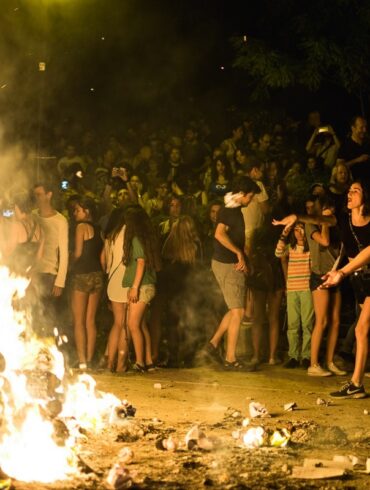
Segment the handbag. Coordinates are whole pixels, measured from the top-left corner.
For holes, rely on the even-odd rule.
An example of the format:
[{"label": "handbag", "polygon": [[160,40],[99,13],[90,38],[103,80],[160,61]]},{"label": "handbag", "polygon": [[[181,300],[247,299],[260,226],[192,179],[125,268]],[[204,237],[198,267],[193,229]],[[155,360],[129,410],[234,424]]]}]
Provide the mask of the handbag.
[{"label": "handbag", "polygon": [[[362,268],[354,272],[351,277],[351,283],[354,290],[356,296],[360,302],[363,302],[366,296],[370,296],[370,270],[368,264]],[[353,228],[350,215],[349,218],[349,224],[351,232],[357,244],[360,253],[365,247],[361,243],[358,238]]]}]

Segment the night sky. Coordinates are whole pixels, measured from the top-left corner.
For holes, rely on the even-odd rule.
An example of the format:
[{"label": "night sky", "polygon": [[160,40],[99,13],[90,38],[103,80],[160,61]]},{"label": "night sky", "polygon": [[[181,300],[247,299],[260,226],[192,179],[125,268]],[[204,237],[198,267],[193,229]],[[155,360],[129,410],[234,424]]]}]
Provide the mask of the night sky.
[{"label": "night sky", "polygon": [[[249,103],[246,74],[232,67],[235,55],[230,40],[234,36],[264,36],[273,46],[276,29],[284,33],[283,41],[289,47],[291,20],[283,16],[276,3],[270,0],[252,1],[191,0],[1,0],[0,26],[2,39],[0,46],[0,109],[4,117],[13,117],[19,120],[37,112],[42,100],[44,114],[53,119],[62,113],[77,112],[80,117],[117,120],[161,116],[176,119],[191,105],[212,114],[235,104],[241,105]],[[282,104],[292,100],[291,109],[297,111],[297,101],[331,107],[332,89],[324,86],[321,94],[305,94],[292,90],[287,98],[277,96],[270,104]],[[304,10],[308,2],[283,1],[291,9]],[[37,67],[40,61],[46,61],[46,72],[40,73]],[[322,15],[315,7],[321,3],[314,1],[313,15]],[[344,110],[352,101],[342,100]],[[298,107],[305,111],[307,107],[299,102]]]}]

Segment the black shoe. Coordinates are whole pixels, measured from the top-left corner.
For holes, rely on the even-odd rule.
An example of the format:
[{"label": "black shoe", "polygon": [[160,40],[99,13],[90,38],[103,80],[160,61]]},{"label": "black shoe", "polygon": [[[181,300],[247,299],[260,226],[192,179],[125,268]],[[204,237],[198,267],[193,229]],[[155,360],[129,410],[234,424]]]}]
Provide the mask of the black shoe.
[{"label": "black shoe", "polygon": [[363,385],[359,386],[359,387],[355,385],[352,381],[349,381],[343,385],[339,391],[334,392],[330,393],[330,396],[336,398],[342,398],[346,399],[349,398],[353,398],[357,399],[364,398],[366,397],[366,393]]},{"label": "black shoe", "polygon": [[282,366],[285,368],[291,369],[296,368],[299,366],[299,361],[293,358],[291,358]]},{"label": "black shoe", "polygon": [[310,359],[302,359],[301,362],[301,367],[306,370],[310,367],[311,364]]},{"label": "black shoe", "polygon": [[146,372],[146,367],[137,363],[135,363],[132,367],[132,371],[142,374]]},{"label": "black shoe", "polygon": [[209,359],[218,364],[223,364],[224,361],[223,360],[217,348],[216,348],[209,342],[208,342],[204,349],[204,352]]},{"label": "black shoe", "polygon": [[243,364],[243,363],[239,361],[229,362],[225,360],[223,364],[223,369],[226,371],[248,372],[252,372],[256,370],[256,365],[254,364]]}]

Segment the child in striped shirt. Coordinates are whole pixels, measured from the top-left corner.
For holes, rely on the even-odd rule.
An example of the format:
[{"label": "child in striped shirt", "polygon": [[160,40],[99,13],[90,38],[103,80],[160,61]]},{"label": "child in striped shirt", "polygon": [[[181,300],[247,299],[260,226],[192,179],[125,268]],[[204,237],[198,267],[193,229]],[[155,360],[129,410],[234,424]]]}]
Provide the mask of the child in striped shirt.
[{"label": "child in striped shirt", "polygon": [[[314,311],[311,290],[310,292],[309,282],[311,270],[310,265],[310,254],[307,241],[305,236],[304,223],[296,222],[292,231],[289,227],[285,227],[278,241],[275,252],[275,256],[281,259],[286,279],[287,291],[287,307],[288,329],[287,333],[289,348],[289,360],[285,363],[284,367],[289,368],[294,368],[299,366],[299,359],[303,368],[307,369],[310,364],[311,334],[313,329],[314,321]],[[291,243],[287,244],[288,235]],[[302,336],[302,342],[299,341]]]}]

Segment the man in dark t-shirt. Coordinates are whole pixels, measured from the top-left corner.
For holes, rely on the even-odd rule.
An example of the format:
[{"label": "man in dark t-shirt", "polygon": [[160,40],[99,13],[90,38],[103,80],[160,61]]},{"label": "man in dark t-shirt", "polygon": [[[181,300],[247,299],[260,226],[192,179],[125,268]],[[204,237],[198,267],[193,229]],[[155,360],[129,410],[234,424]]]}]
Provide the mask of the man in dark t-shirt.
[{"label": "man in dark t-shirt", "polygon": [[362,117],[358,116],[353,119],[351,125],[351,136],[347,138],[342,147],[340,148],[338,156],[338,163],[345,163],[347,167],[351,172],[354,180],[370,180],[370,145],[367,137],[367,121]]},{"label": "man in dark t-shirt", "polygon": [[[221,289],[228,311],[224,316],[215,333],[205,349],[207,353],[213,360],[221,361],[225,370],[254,370],[243,365],[237,360],[235,355],[241,320],[244,314],[245,292],[245,275],[247,271],[246,259],[244,251],[245,239],[245,228],[243,215],[241,209],[249,204],[255,194],[259,193],[260,189],[253,180],[245,176],[241,176],[234,181],[231,192],[225,195],[225,206],[219,211],[215,233],[214,248],[214,253],[212,261],[212,270]],[[221,359],[218,351],[218,347],[225,333],[227,333],[227,347],[225,360]]]}]

